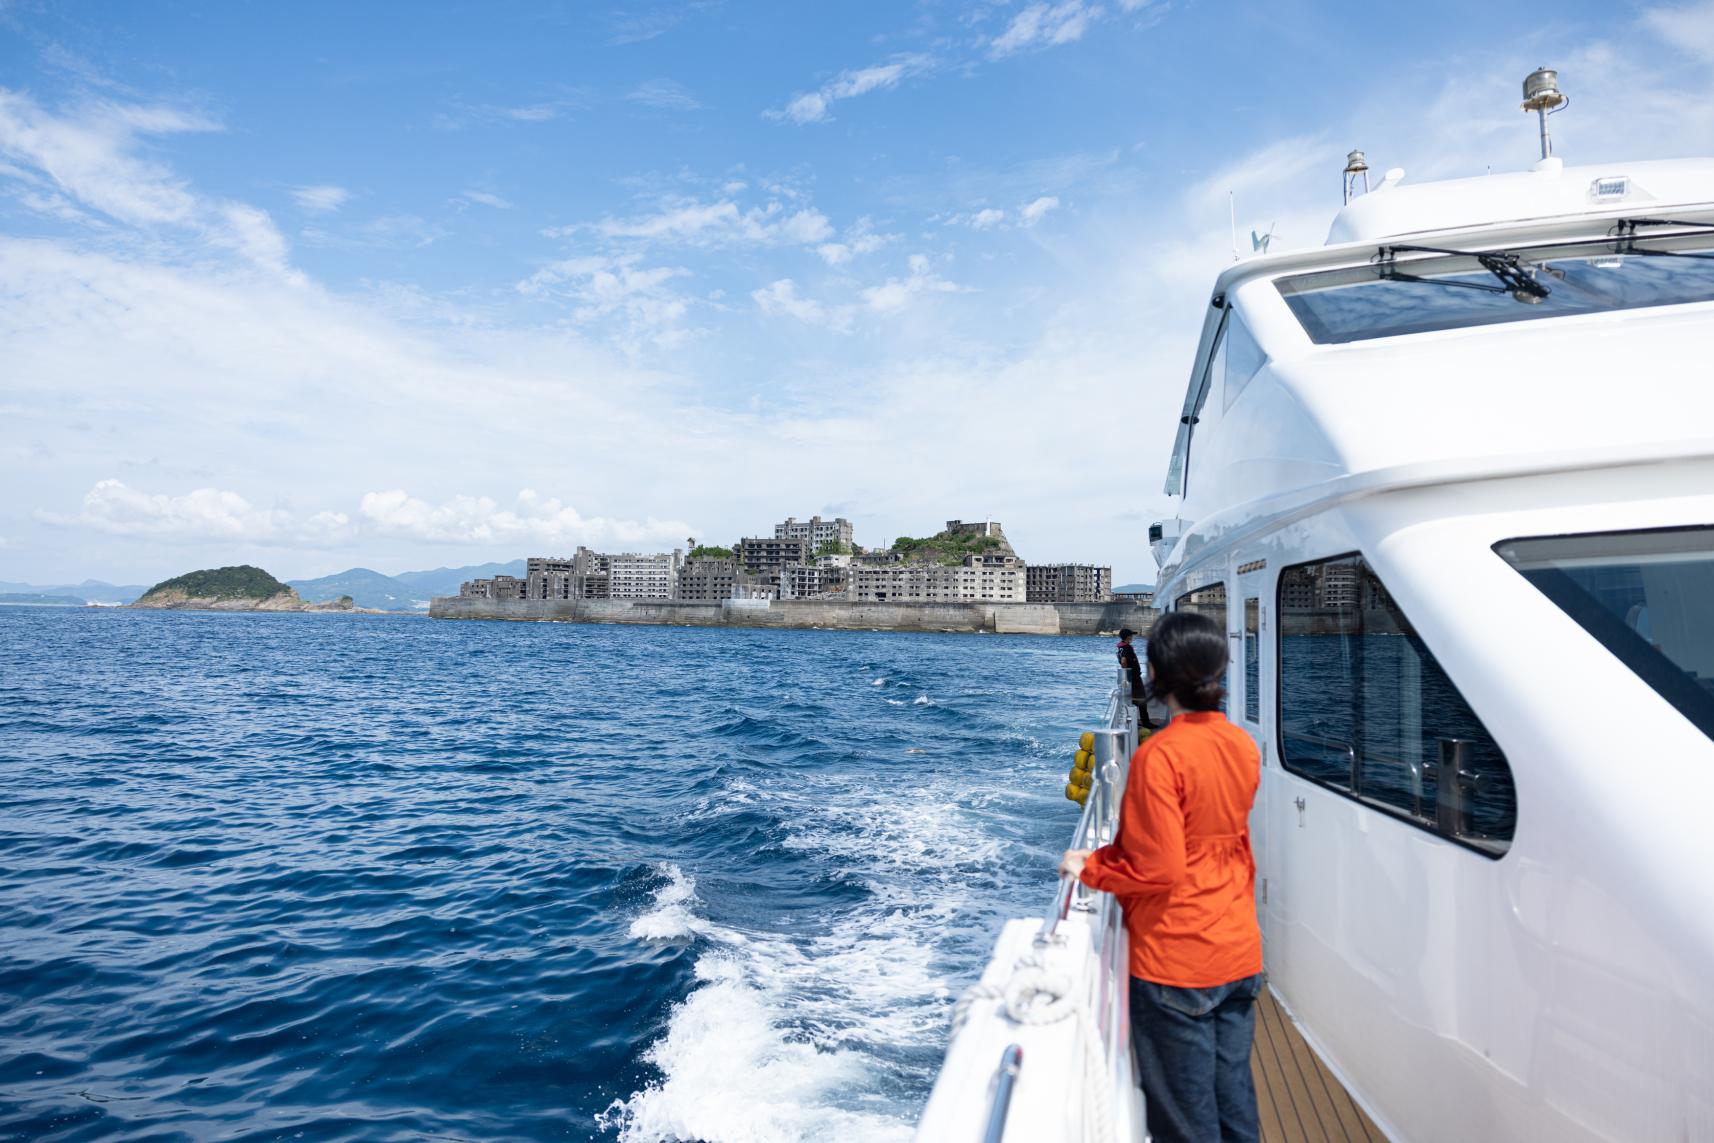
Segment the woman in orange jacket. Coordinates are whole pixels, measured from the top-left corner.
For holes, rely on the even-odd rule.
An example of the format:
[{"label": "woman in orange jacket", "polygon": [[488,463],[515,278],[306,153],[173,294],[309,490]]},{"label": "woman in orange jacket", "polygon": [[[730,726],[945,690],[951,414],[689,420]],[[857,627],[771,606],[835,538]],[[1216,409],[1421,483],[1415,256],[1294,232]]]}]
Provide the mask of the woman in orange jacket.
[{"label": "woman in orange jacket", "polygon": [[1259,783],[1259,755],[1253,740],[1220,712],[1227,659],[1226,634],[1214,620],[1197,613],[1173,612],[1162,617],[1146,643],[1150,693],[1165,702],[1172,719],[1133,754],[1115,842],[1099,849],[1067,851],[1060,871],[1121,899],[1130,943],[1132,1031],[1147,1105],[1147,1126],[1155,1143],[1254,1143],[1260,1136],[1250,1061],[1254,1027],[1253,1004],[1263,986],[1261,941],[1254,900],[1254,865],[1246,821]]}]

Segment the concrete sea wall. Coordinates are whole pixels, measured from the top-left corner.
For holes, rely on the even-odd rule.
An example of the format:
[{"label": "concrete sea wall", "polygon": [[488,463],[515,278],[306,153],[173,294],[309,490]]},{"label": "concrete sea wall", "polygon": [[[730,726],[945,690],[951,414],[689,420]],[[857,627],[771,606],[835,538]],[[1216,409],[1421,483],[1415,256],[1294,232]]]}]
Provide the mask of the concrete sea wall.
[{"label": "concrete sea wall", "polygon": [[432,600],[430,614],[433,618],[720,626],[1039,634],[1092,635],[1129,627],[1146,634],[1158,614],[1152,609],[1128,602],[1036,604],[1014,603],[880,603],[821,600],[695,602],[660,600],[495,600],[461,597],[445,597]]}]

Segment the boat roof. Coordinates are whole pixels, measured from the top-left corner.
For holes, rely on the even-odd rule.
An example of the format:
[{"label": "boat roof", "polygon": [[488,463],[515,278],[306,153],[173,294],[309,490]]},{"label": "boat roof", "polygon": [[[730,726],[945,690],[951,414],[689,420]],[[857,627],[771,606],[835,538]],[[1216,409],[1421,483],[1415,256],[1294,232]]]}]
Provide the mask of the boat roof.
[{"label": "boat roof", "polygon": [[1714,201],[1714,159],[1707,158],[1570,166],[1550,157],[1529,170],[1409,185],[1401,182],[1403,172],[1390,172],[1379,188],[1350,202],[1335,217],[1326,240],[1328,245],[1362,242],[1480,226],[1531,222],[1617,209],[1634,216],[1641,207],[1653,214],[1675,205],[1705,204]]}]

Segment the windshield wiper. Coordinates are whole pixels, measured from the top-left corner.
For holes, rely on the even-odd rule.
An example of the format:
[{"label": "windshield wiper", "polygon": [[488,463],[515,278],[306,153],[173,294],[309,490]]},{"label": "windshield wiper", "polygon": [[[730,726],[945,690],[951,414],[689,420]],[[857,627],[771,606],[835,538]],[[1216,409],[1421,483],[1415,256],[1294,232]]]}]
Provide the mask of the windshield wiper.
[{"label": "windshield wiper", "polygon": [[[1506,294],[1523,303],[1534,304],[1546,299],[1551,291],[1536,278],[1536,267],[1515,254],[1507,252],[1475,252],[1415,245],[1380,246],[1377,256],[1381,277],[1390,280],[1418,282]],[[1442,277],[1432,278],[1409,273],[1398,268],[1395,256],[1401,252],[1421,252],[1473,259],[1499,281],[1499,285],[1455,280]]]},{"label": "windshield wiper", "polygon": [[1714,223],[1707,223],[1668,219],[1639,218],[1618,220],[1615,226],[1614,247],[1617,254],[1714,260],[1714,253],[1690,251],[1660,250],[1636,247],[1637,238],[1650,239],[1674,237],[1674,235],[1640,235],[1636,232],[1642,227],[1674,227],[1704,232],[1714,231]]}]

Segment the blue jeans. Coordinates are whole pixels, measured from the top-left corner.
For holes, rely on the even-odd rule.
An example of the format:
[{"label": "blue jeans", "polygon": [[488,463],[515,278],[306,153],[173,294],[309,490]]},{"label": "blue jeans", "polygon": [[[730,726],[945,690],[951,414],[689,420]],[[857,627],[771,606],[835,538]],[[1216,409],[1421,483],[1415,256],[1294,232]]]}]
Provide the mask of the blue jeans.
[{"label": "blue jeans", "polygon": [[1254,1030],[1254,1005],[1265,980],[1260,974],[1218,986],[1198,989],[1179,988],[1132,978],[1130,985],[1130,1015],[1141,1083],[1147,1102],[1147,1127],[1154,1143],[1259,1143],[1259,1123],[1250,1063]]}]

